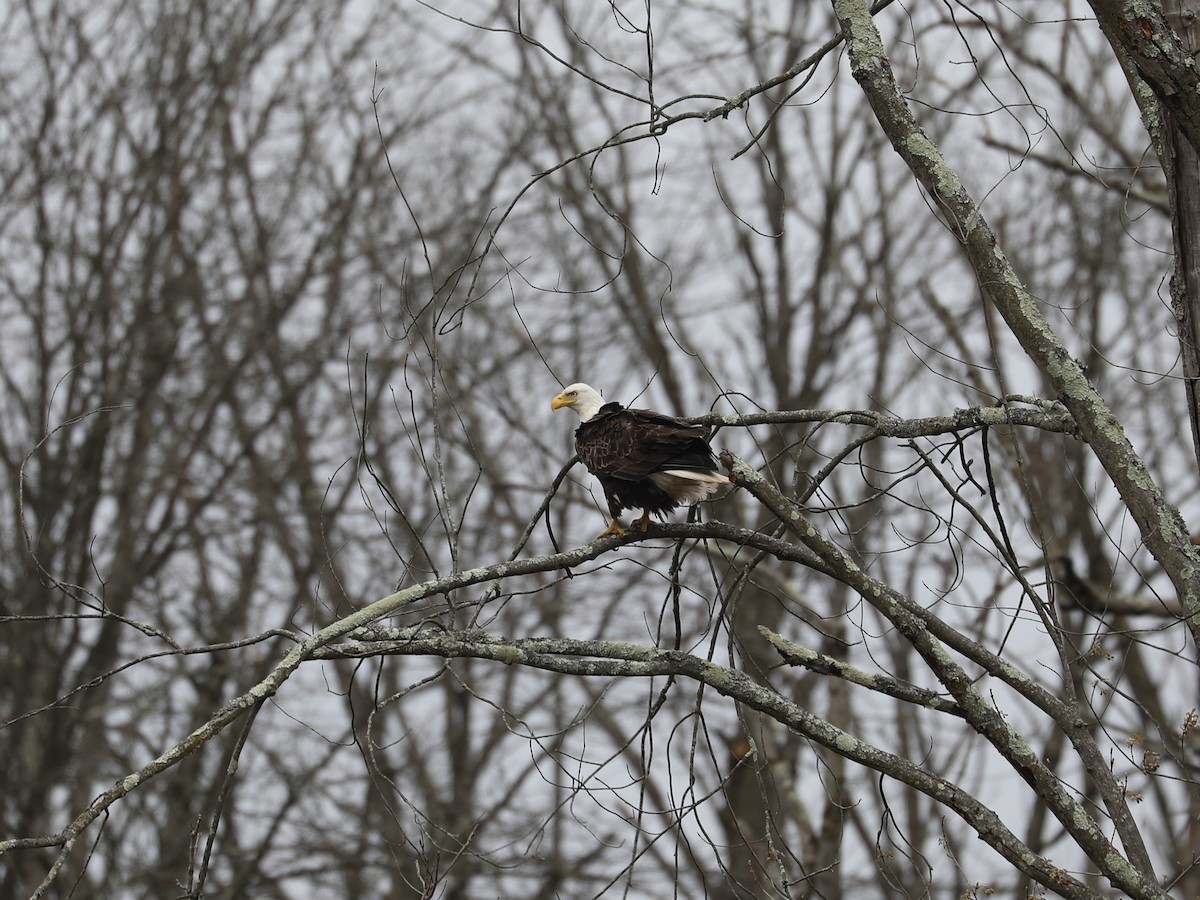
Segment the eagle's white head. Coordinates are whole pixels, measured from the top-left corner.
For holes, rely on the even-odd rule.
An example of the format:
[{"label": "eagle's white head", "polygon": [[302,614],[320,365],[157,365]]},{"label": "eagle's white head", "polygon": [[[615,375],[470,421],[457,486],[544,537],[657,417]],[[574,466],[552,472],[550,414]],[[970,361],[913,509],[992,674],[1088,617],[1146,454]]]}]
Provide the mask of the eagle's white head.
[{"label": "eagle's white head", "polygon": [[574,410],[579,416],[582,422],[588,422],[598,411],[605,402],[600,392],[586,383],[576,383],[567,387],[552,399],[551,404],[553,410],[557,410],[565,407]]}]

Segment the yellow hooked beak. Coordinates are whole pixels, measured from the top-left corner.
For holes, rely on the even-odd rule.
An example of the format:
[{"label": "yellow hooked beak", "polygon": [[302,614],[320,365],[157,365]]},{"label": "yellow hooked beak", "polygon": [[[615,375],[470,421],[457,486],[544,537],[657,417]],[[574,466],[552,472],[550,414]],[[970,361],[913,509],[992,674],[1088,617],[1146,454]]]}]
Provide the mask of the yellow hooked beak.
[{"label": "yellow hooked beak", "polygon": [[552,410],[556,411],[562,408],[571,406],[573,400],[569,399],[562,393],[560,393],[553,398],[551,402]]}]

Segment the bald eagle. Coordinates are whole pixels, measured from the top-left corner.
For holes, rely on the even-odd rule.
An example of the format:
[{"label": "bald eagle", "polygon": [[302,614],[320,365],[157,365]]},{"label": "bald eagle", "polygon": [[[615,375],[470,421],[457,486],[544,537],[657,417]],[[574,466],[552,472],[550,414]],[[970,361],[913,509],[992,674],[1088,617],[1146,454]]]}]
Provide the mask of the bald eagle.
[{"label": "bald eagle", "polygon": [[716,460],[708,444],[709,430],[706,426],[688,424],[676,418],[648,410],[625,408],[617,402],[605,403],[599,391],[581,382],[569,386],[551,400],[552,409],[571,408],[582,420],[574,436],[579,459],[602,484],[611,520],[608,528],[597,537],[625,534],[618,517],[623,509],[641,508],[644,514],[634,523],[643,533],[649,528],[651,514],[661,519],[673,508],[705,499],[729,479],[718,472]]}]

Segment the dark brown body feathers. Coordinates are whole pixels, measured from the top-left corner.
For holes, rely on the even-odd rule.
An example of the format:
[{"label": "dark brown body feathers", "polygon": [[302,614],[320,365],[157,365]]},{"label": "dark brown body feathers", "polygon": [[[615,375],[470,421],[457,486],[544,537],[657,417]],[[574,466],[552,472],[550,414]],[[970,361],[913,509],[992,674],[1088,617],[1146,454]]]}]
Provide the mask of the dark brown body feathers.
[{"label": "dark brown body feathers", "polygon": [[590,420],[581,424],[576,431],[576,450],[581,462],[600,480],[612,519],[617,519],[623,509],[639,508],[660,518],[683,502],[648,479],[653,474],[670,470],[717,473],[717,462],[707,442],[710,432],[707,426],[688,424],[672,417],[648,410],[626,409],[618,403],[608,403]]}]

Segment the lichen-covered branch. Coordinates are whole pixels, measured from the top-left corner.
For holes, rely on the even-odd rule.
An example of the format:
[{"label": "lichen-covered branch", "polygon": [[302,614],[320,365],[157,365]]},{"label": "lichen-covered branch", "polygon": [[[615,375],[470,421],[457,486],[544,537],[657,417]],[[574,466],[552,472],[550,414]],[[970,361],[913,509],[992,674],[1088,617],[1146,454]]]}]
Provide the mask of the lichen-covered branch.
[{"label": "lichen-covered branch", "polygon": [[1047,888],[1069,898],[1094,898],[1094,892],[1045,858],[1033,852],[1007,828],[997,814],[954,783],[907,760],[868,743],[820,718],[745,674],[682,651],[660,649],[637,644],[593,640],[583,641],[561,638],[512,639],[484,632],[443,632],[418,626],[413,628],[365,629],[349,637],[357,639],[320,648],[313,656],[332,659],[384,655],[423,655],[479,658],[582,676],[597,677],[670,675],[693,679],[778,721],[799,734],[849,759],[923,792],[963,818],[985,842],[1017,868]]},{"label": "lichen-covered branch", "polygon": [[[1029,783],[1083,850],[1119,888],[1134,897],[1161,898],[1166,896],[1156,884],[1145,844],[1129,810],[1123,791],[1104,761],[1079,712],[988,651],[897,590],[865,573],[846,552],[825,536],[807,519],[801,507],[779,493],[760,473],[726,451],[720,457],[734,479],[781,519],[792,534],[821,560],[833,577],[850,587],[889,620],[912,645],[951,694],[974,730],[989,740],[1006,761]],[[979,689],[974,680],[948,652],[952,648],[1012,685],[1051,717],[1068,736],[1091,774],[1098,780],[1107,810],[1133,863],[1118,852],[1090,813],[1038,759],[1037,754]]]},{"label": "lichen-covered branch", "polygon": [[1200,647],[1200,555],[1188,541],[1187,529],[1177,508],[1169,502],[1128,439],[1119,420],[1088,379],[1083,367],[1073,358],[1011,266],[994,233],[953,168],[917,122],[897,86],[883,42],[864,0],[834,0],[833,5],[844,33],[852,71],[885,134],[925,191],[933,198],[972,267],[985,298],[995,306],[1031,360],[1041,369],[1073,416],[1083,439],[1089,444],[1137,524],[1146,546],[1167,573],[1187,610],[1194,641]]},{"label": "lichen-covered branch", "polygon": [[804,647],[789,640],[761,625],[758,630],[779,652],[782,658],[791,665],[800,666],[819,673],[833,676],[891,697],[929,709],[961,717],[964,713],[957,704],[942,694],[881,674],[863,671],[843,661]]},{"label": "lichen-covered branch", "polygon": [[826,410],[814,409],[786,410],[747,414],[713,414],[691,417],[687,421],[705,425],[742,427],[769,424],[827,423],[868,427],[881,437],[908,439],[960,432],[986,426],[1019,426],[1079,437],[1079,431],[1072,417],[1063,407],[1050,401],[1029,397],[1007,397],[1002,405],[958,409],[951,415],[905,419],[871,410]]},{"label": "lichen-covered branch", "polygon": [[922,187],[935,199],[975,271],[984,295],[994,304],[1027,353],[1059,391],[1059,398],[1071,412],[1083,438],[1089,443],[1140,527],[1147,546],[1167,571],[1189,612],[1200,612],[1200,558],[1188,544],[1186,529],[1176,507],[1169,504],[1128,440],[1119,421],[1088,380],[1080,364],[1074,360],[1012,268],[990,228],[959,178],[915,119],[897,88],[885,48],[863,0],[835,0],[834,8],[846,36],[852,71],[883,129]]},{"label": "lichen-covered branch", "polygon": [[421,599],[504,578],[568,568],[588,561],[632,538],[623,538],[591,543],[567,552],[512,561],[473,569],[414,585],[389,595],[338,620],[297,644],[259,682],[225,704],[196,729],[161,754],[102,793],[58,834],[0,841],[0,855],[18,849],[60,846],[66,854],[82,832],[121,798],[195,753],[232,723],[276,693],[302,663],[312,658],[321,647]]}]

